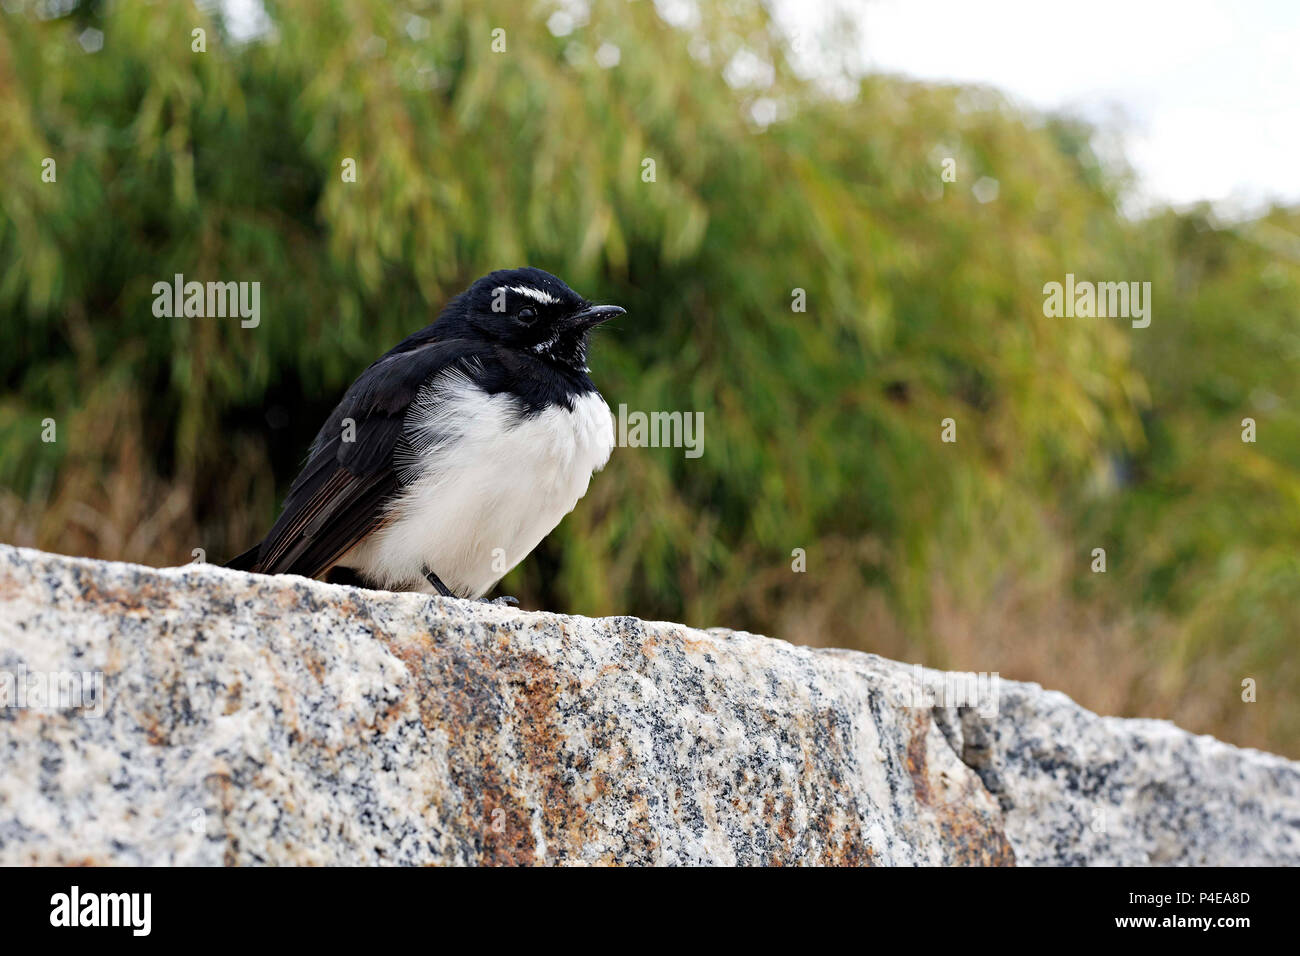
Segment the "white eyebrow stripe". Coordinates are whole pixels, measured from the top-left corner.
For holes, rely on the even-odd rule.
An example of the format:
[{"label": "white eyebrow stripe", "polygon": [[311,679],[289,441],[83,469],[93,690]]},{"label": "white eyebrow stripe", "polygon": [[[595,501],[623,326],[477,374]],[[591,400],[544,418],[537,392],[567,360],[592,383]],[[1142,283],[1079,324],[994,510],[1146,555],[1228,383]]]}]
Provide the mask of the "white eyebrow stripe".
[{"label": "white eyebrow stripe", "polygon": [[508,287],[510,290],[544,304],[557,304],[559,300],[545,291],[523,286]]}]

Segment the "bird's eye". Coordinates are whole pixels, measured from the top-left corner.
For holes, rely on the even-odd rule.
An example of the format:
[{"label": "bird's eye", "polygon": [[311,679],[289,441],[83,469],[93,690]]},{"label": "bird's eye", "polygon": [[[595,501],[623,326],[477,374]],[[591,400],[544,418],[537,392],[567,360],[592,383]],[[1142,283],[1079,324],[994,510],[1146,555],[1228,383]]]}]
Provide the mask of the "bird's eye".
[{"label": "bird's eye", "polygon": [[537,310],[532,307],[525,307],[516,312],[516,318],[526,324],[530,324],[537,319],[538,315]]}]

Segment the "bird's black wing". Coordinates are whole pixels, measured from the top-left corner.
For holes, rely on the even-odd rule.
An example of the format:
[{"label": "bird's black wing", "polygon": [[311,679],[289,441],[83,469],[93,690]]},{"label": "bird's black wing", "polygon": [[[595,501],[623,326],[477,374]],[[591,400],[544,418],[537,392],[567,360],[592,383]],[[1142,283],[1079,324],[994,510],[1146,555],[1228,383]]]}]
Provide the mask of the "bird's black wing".
[{"label": "bird's black wing", "polygon": [[[440,372],[463,363],[473,355],[476,347],[464,341],[407,340],[373,364],[355,381],[316,437],[307,461],[289,491],[282,514],[256,550],[236,558],[231,564],[265,574],[289,573],[312,577],[322,577],[346,552],[383,522],[386,506],[401,488],[400,478],[393,460],[408,409],[427,380]],[[352,419],[352,441],[344,441],[346,419]]]}]

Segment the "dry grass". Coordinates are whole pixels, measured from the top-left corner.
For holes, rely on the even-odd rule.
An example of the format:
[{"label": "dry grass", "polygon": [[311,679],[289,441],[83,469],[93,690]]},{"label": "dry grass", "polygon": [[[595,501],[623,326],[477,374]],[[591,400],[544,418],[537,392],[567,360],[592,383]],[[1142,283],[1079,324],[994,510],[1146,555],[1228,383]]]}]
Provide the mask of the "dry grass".
[{"label": "dry grass", "polygon": [[[1129,616],[1110,619],[1094,604],[1073,597],[1064,579],[1032,586],[1006,586],[988,595],[962,598],[940,582],[931,587],[932,605],[924,639],[912,639],[888,601],[875,592],[852,592],[846,574],[840,587],[785,602],[769,633],[797,643],[856,648],[899,660],[961,671],[996,672],[1006,679],[1034,682],[1065,693],[1086,708],[1104,715],[1169,719],[1191,732],[1211,734],[1234,744],[1300,757],[1294,714],[1285,695],[1268,694],[1268,680],[1241,667],[1239,651],[1202,650],[1195,655],[1180,653],[1178,622],[1162,618],[1140,622]],[[1241,680],[1248,676],[1259,678],[1261,689],[1256,703],[1243,702]]]}]

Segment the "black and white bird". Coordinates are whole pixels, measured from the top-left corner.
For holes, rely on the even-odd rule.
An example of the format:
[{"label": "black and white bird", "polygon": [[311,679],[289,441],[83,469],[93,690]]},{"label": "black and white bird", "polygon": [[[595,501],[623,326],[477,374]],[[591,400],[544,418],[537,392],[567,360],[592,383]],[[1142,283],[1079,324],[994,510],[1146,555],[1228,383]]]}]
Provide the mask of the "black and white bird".
[{"label": "black and white bird", "polygon": [[611,412],[588,375],[587,347],[592,328],[625,312],[619,306],[591,304],[553,275],[535,268],[493,271],[452,300],[434,323],[411,335],[375,362],[353,383],[317,435],[303,469],[290,488],[282,513],[264,540],[227,566],[267,574],[288,573],[375,588],[480,598],[536,547],[586,493],[592,475],[606,464],[615,442]]}]

